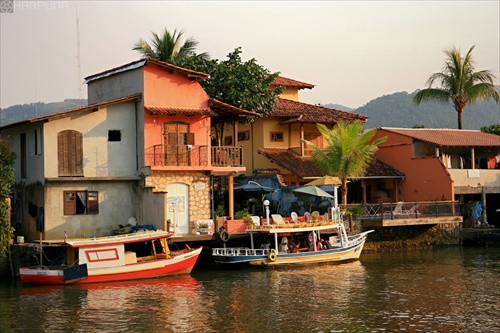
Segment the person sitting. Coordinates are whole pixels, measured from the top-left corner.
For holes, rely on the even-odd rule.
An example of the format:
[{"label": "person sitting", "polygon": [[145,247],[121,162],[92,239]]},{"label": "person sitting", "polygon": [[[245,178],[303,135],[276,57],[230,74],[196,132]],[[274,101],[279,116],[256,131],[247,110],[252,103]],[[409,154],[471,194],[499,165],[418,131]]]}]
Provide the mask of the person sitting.
[{"label": "person sitting", "polygon": [[291,253],[299,253],[300,251],[300,242],[297,242],[297,244],[293,238],[292,238],[290,242],[290,245]]},{"label": "person sitting", "polygon": [[320,239],[320,243],[323,250],[329,249],[333,249],[333,247],[329,241],[328,240]]},{"label": "person sitting", "polygon": [[286,236],[284,236],[283,238],[282,236],[280,247],[280,252],[284,253],[288,253],[288,240]]}]

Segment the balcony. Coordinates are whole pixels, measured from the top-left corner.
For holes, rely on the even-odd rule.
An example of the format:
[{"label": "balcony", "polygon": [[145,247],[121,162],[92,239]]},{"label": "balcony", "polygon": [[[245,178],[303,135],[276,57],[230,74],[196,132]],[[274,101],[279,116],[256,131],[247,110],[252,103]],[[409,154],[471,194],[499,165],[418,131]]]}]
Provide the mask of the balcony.
[{"label": "balcony", "polygon": [[178,167],[182,168],[189,167],[197,169],[209,169],[212,167],[242,167],[243,163],[242,156],[242,147],[222,146],[210,147],[210,158],[209,155],[209,147],[196,145],[156,145],[146,149],[145,155],[145,163],[147,166],[160,167],[164,167],[176,169]]}]

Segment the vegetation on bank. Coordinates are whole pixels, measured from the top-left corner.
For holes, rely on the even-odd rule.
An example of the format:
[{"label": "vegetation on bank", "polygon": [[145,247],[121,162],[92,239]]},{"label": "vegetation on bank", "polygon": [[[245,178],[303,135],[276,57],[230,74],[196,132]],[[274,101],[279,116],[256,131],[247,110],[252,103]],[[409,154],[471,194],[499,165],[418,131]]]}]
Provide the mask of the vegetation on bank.
[{"label": "vegetation on bank", "polygon": [[0,216],[0,257],[4,255],[8,251],[9,241],[14,237],[14,230],[11,226],[10,221],[10,207],[8,199],[15,183],[15,179],[13,165],[15,156],[11,151],[7,142],[3,140],[0,140]]}]

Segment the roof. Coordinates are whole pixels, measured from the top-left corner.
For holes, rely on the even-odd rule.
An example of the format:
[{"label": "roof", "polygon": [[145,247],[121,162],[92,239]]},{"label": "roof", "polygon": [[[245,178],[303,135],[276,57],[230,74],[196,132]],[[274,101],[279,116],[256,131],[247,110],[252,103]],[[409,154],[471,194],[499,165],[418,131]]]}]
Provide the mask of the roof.
[{"label": "roof", "polygon": [[26,123],[34,122],[43,120],[54,119],[64,117],[80,112],[92,111],[96,111],[104,107],[133,100],[137,100],[141,98],[143,94],[135,94],[128,96],[122,97],[107,101],[93,104],[87,106],[61,111],[27,119],[17,122],[9,124],[0,128],[4,128],[13,127]]},{"label": "roof", "polygon": [[283,124],[292,123],[315,123],[334,124],[340,121],[351,122],[358,120],[365,122],[368,118],[367,116],[320,106],[279,98],[277,100],[277,107],[269,116],[285,118],[282,122]]},{"label": "roof", "polygon": [[282,76],[278,76],[271,84],[271,86],[280,86],[291,87],[295,87],[299,89],[303,89],[308,88],[306,89],[311,89],[315,87],[315,85],[306,83],[288,78]]},{"label": "roof", "polygon": [[257,118],[262,116],[259,113],[242,109],[220,101],[211,97],[209,101],[209,106],[211,110],[215,112],[218,115],[210,120],[212,124],[223,123],[233,121],[239,121],[251,117]]},{"label": "roof", "polygon": [[177,108],[155,107],[145,106],[146,111],[153,115],[164,115],[171,116],[175,115],[196,116],[209,116],[213,117],[218,115],[208,108],[206,109],[189,109]]},{"label": "roof", "polygon": [[137,60],[118,67],[113,68],[99,73],[88,76],[84,79],[84,83],[88,83],[123,72],[135,69],[150,64],[156,65],[162,68],[171,73],[177,72],[182,74],[194,80],[203,80],[209,78],[209,74],[203,73],[177,66],[161,61],[149,58],[142,58],[144,59]]},{"label": "roof", "polygon": [[[282,168],[301,178],[315,178],[324,176],[324,172],[321,171],[312,157],[308,156],[301,156],[292,150],[291,149],[259,148],[258,153],[263,155]],[[389,165],[375,158],[369,166],[366,173],[362,178],[404,178],[405,174],[395,169]]]},{"label": "roof", "polygon": [[249,117],[260,117],[260,114],[255,112],[249,111],[235,107],[229,104],[213,99],[209,99],[209,108],[189,109],[154,106],[145,106],[145,110],[151,114],[154,115],[160,114],[170,116],[178,115],[191,116],[207,116],[212,117],[211,123],[214,124],[235,121],[239,121]]},{"label": "roof", "polygon": [[434,129],[427,129],[423,128],[419,129],[401,128],[387,128],[383,127],[379,129],[413,138],[417,140],[428,142],[439,146],[456,147],[483,147],[500,146],[500,136],[475,130]]}]

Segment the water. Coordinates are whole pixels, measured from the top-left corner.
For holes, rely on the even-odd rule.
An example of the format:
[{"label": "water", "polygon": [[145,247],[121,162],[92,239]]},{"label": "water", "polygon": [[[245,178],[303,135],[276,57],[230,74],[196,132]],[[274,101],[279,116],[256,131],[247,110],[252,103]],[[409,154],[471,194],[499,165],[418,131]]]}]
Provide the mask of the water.
[{"label": "water", "polygon": [[295,269],[195,270],[191,276],[122,283],[64,286],[26,286],[20,281],[0,283],[0,332],[241,332],[500,332],[500,248],[452,248],[437,250],[374,254],[363,253],[360,261],[337,265],[313,265]]}]

